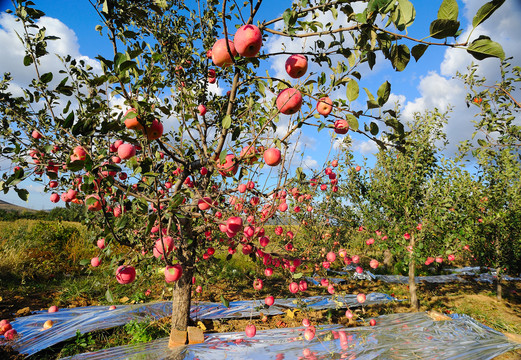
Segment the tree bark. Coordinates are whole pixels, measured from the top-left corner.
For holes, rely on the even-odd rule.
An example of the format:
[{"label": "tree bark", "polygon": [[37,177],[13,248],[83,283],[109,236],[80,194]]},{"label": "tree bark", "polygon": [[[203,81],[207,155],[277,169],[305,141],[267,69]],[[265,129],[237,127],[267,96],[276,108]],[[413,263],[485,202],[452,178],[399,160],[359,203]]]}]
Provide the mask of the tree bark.
[{"label": "tree bark", "polygon": [[419,304],[417,296],[417,288],[415,280],[415,269],[414,248],[415,241],[414,240],[414,236],[411,235],[409,247],[410,246],[413,251],[410,255],[409,266],[409,276],[408,281],[410,300],[410,307],[415,311],[419,311]]},{"label": "tree bark", "polygon": [[391,252],[387,248],[384,252],[384,262],[383,260],[384,265],[388,268],[391,268],[393,265],[393,256]]},{"label": "tree bark", "polygon": [[[192,290],[193,265],[195,260],[195,253],[197,240],[194,238],[190,219],[185,218],[181,226],[181,231],[180,242],[177,249],[177,257],[183,269],[181,278],[175,283],[173,292],[172,307],[171,333],[169,347],[174,347],[187,342],[186,334],[190,319],[191,298]],[[182,337],[185,336],[184,343]]]},{"label": "tree bark", "polygon": [[502,277],[501,272],[501,267],[497,267],[496,270],[496,275],[497,273],[496,280],[496,285],[497,299],[498,301],[502,301],[502,286],[501,281]]}]

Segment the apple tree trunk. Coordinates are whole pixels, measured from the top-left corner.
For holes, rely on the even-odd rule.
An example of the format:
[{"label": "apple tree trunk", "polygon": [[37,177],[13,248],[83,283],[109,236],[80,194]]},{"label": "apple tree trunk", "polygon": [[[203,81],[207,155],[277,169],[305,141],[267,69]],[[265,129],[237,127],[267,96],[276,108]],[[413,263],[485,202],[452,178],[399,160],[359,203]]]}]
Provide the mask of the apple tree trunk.
[{"label": "apple tree trunk", "polygon": [[[415,263],[414,252],[411,252],[409,262],[409,274],[408,281],[410,300],[410,307],[415,311],[419,311],[419,304],[417,296],[417,286],[415,280],[415,268],[416,264]],[[410,244],[411,249],[414,249],[415,239],[414,241],[414,236],[411,236],[410,240]]]},{"label": "apple tree trunk", "polygon": [[178,338],[182,342],[178,335],[174,336],[174,333],[181,333],[186,332],[190,322],[190,314],[192,290],[192,278],[194,274],[194,268],[196,248],[197,241],[192,230],[192,225],[189,219],[183,219],[181,227],[181,234],[179,242],[177,245],[177,258],[183,269],[182,275],[178,281],[174,284],[172,304],[171,339]]},{"label": "apple tree trunk", "polygon": [[498,236],[496,236],[494,240],[496,251],[496,262],[497,266],[496,267],[496,294],[497,300],[502,301],[502,288],[501,281],[502,277],[501,272],[501,251],[500,240]]}]

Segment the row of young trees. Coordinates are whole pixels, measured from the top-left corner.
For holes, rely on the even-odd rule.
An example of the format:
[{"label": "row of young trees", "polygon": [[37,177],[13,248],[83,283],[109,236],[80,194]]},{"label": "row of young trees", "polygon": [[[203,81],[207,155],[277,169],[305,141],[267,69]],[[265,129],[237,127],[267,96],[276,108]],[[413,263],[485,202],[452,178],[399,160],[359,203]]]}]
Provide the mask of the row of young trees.
[{"label": "row of young trees", "polygon": [[[48,56],[47,43],[58,40],[37,23],[44,14],[30,1],[16,0],[14,13],[21,26],[20,37],[27,51],[22,63],[36,75],[20,96],[13,95],[10,85],[13,80],[7,73],[0,83],[1,154],[18,166],[4,174],[0,185],[3,191],[15,190],[22,199],[29,195],[20,183],[27,178],[44,183],[53,201],[84,203],[90,212],[86,223],[92,228],[93,240],[108,255],[113,242],[130,248],[128,254],[111,258],[119,283],[133,282],[138,267],[152,260],[166,265],[165,280],[174,282],[172,324],[173,344],[184,343],[189,319],[193,277],[201,260],[212,256],[216,249],[241,252],[284,274],[294,291],[294,273],[304,260],[292,253],[292,232],[276,231],[286,246],[267,251],[264,224],[278,213],[306,211],[311,214],[318,189],[324,186],[331,199],[339,190],[337,177],[331,169],[326,179],[322,173],[307,177],[302,170],[291,168],[291,150],[302,127],[328,128],[337,133],[355,132],[371,139],[404,159],[391,167],[413,167],[412,186],[434,177],[433,148],[415,149],[410,139],[434,136],[426,131],[406,133],[398,115],[391,110],[374,117],[372,109],[380,109],[389,99],[391,84],[384,81],[375,98],[369,91],[365,107],[355,108],[352,101],[358,98],[362,67],[373,68],[377,59],[390,62],[396,71],[403,71],[412,56],[418,61],[430,46],[459,47],[479,60],[488,57],[505,57],[500,45],[485,36],[459,41],[458,3],[454,0],[444,0],[425,37],[415,39],[406,32],[415,19],[414,4],[408,0],[332,1],[296,1],[272,20],[257,20],[260,9],[268,6],[260,0],[241,3],[214,0],[190,2],[159,0],[152,1],[100,0],[92,3],[102,22],[96,29],[108,38],[115,52],[111,55],[100,54],[97,58],[102,68],[101,74],[81,60],[64,56],[62,72],[42,72],[41,59]],[[410,204],[398,214],[384,213],[391,222],[388,232],[394,236],[410,230],[420,218],[417,208],[427,200],[411,186],[408,193],[390,184],[397,192],[391,194]],[[283,50],[269,53],[262,45],[271,35],[290,39],[309,38],[308,45],[297,54]],[[289,81],[258,74],[261,64],[276,56],[285,56]],[[474,28],[488,19],[503,2],[494,0],[480,7],[472,22]],[[344,16],[346,24],[322,23],[316,18]],[[346,88],[347,99],[328,99],[328,95],[338,88]],[[321,65],[327,72],[306,74],[308,61]],[[208,84],[216,82],[229,92],[222,96],[211,92]],[[322,253],[310,251],[304,261],[322,260]],[[422,235],[413,234],[409,241],[414,250]],[[289,124],[283,132],[276,123],[283,116]],[[388,145],[376,136],[382,128],[387,135]],[[116,99],[125,103],[124,109],[115,106]],[[330,233],[323,241],[336,241]],[[164,132],[166,122],[174,124]]]},{"label": "row of young trees", "polygon": [[[474,133],[460,145],[459,152],[451,157],[444,156],[446,143],[445,125],[450,112],[441,113],[437,110],[416,114],[412,122],[407,124],[408,134],[404,153],[394,149],[378,151],[375,166],[362,172],[350,171],[342,181],[336,202],[342,205],[332,207],[340,225],[352,228],[353,218],[371,232],[367,236],[371,238],[376,230],[389,238],[385,241],[379,238],[375,245],[384,251],[389,251],[396,260],[407,259],[411,305],[418,309],[415,279],[415,269],[419,263],[428,265],[436,261],[461,260],[495,269],[497,273],[497,297],[502,298],[501,279],[503,273],[518,275],[521,271],[521,234],[518,226],[521,214],[521,152],[521,136],[518,118],[521,108],[512,94],[516,92],[516,82],[521,81],[518,66],[510,70],[511,65],[505,61],[501,65],[502,80],[491,86],[475,73],[479,66],[473,65],[466,74],[459,75],[469,88],[468,103],[479,108]],[[470,140],[477,135],[476,142]],[[346,216],[346,206],[350,210]]]}]

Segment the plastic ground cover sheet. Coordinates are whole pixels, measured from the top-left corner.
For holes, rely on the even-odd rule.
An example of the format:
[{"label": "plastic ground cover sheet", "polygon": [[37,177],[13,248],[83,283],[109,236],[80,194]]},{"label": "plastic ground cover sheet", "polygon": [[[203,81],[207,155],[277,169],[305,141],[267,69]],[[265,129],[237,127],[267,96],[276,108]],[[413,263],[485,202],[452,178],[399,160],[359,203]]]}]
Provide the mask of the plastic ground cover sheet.
[{"label": "plastic ground cover sheet", "polygon": [[[115,310],[109,310],[109,306],[100,306],[66,309],[61,309],[56,313],[41,312],[34,315],[19,318],[11,323],[13,327],[18,333],[19,337],[12,345],[14,349],[24,354],[31,355],[60,342],[74,337],[77,331],[81,333],[86,333],[97,330],[101,330],[123,325],[133,320],[142,321],[146,319],[157,319],[170,316],[172,312],[172,302],[166,301],[155,303],[118,306]],[[200,302],[192,305],[191,312],[191,317],[195,319],[214,319],[243,318],[253,316],[259,316],[260,312],[256,308],[264,304],[264,300],[250,301],[231,301],[228,309],[221,303]],[[299,299],[309,308],[320,309],[361,306],[356,299],[356,295],[348,295],[344,296],[317,296]],[[295,299],[281,299],[275,301],[274,305],[267,309],[261,309],[262,313],[268,315],[274,315],[281,314],[289,308],[295,308],[299,305]],[[381,293],[369,293],[364,304],[385,303],[396,300],[391,296]],[[44,330],[43,325],[47,320],[51,320],[55,323],[52,328]]]},{"label": "plastic ground cover sheet", "polygon": [[510,341],[504,335],[478,323],[471,318],[463,315],[453,315],[451,320],[435,321],[425,313],[411,313],[387,315],[376,318],[377,325],[373,327],[368,326],[349,328],[332,325],[317,327],[316,337],[310,341],[303,339],[304,327],[258,331],[254,338],[246,338],[244,332],[232,333],[210,334],[205,337],[205,343],[185,346],[177,349],[168,349],[168,337],[145,344],[123,346],[69,357],[64,359],[84,360],[119,359],[184,359],[189,360],[244,359],[300,359],[304,360],[321,359],[349,359],[366,360],[375,359],[384,360],[389,359],[474,360],[491,359],[503,353],[521,347],[519,344]]},{"label": "plastic ground cover sheet", "polygon": [[[415,282],[418,283],[422,282],[431,283],[441,283],[462,282],[466,282],[468,281],[460,277],[461,275],[474,276],[474,280],[480,282],[486,282],[493,283],[496,279],[496,271],[488,269],[491,272],[481,273],[481,267],[467,267],[463,268],[446,269],[451,272],[451,274],[426,276],[415,276]],[[341,271],[328,270],[328,272],[340,275],[347,276],[354,280],[367,280],[372,281],[377,280],[388,283],[395,283],[408,284],[408,277],[399,275],[376,275],[366,270],[361,273],[355,272],[356,267],[352,265],[348,265]],[[329,282],[340,283],[347,282],[347,279],[343,278],[328,278]],[[521,277],[517,277],[503,276],[502,280],[507,281],[521,281]],[[320,285],[320,277],[315,277],[311,278],[306,279],[316,285]]]}]

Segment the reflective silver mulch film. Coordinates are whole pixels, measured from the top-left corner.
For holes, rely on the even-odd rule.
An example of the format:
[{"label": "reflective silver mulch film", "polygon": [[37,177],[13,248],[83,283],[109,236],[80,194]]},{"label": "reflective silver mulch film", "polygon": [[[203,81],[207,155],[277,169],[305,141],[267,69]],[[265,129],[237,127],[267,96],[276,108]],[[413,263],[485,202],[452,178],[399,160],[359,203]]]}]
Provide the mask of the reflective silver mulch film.
[{"label": "reflective silver mulch film", "polygon": [[204,360],[227,359],[232,360],[265,359],[286,360],[295,359],[309,360],[316,359],[353,359],[362,360],[379,359],[408,360],[412,359],[435,360],[482,360],[491,359],[503,353],[521,347],[521,345],[510,341],[504,335],[478,323],[471,318],[463,315],[453,315],[451,320],[435,321],[425,313],[411,313],[387,315],[376,318],[376,327],[369,326],[349,328],[333,325],[317,327],[316,337],[311,342],[303,339],[304,327],[258,331],[254,338],[246,338],[244,332],[212,334],[205,336],[205,342],[201,344],[184,346],[177,349],[168,349],[168,337],[144,344],[117,347],[74,356],[66,359],[85,360],[118,359],[169,359]]},{"label": "reflective silver mulch film", "polygon": [[[11,323],[20,336],[11,346],[21,353],[31,355],[60,342],[74,337],[77,331],[81,333],[86,333],[97,330],[101,330],[123,325],[133,320],[158,319],[171,315],[173,303],[165,301],[156,303],[118,306],[115,310],[109,310],[109,306],[100,306],[66,309],[61,309],[55,313],[42,312],[30,316],[18,318]],[[259,316],[259,310],[255,309],[264,304],[264,300],[250,301],[231,301],[228,309],[221,303],[202,302],[193,304],[191,310],[191,317],[198,319],[212,319],[243,318],[253,316]],[[308,308],[319,309],[360,306],[356,299],[356,295],[348,295],[344,296],[317,296],[300,299],[300,302],[306,304]],[[281,299],[275,301],[275,304],[268,309],[261,309],[262,313],[268,315],[282,314],[287,308],[297,308],[298,302],[294,299]],[[396,299],[382,293],[369,293],[367,297],[365,304],[387,303]],[[47,320],[51,320],[55,323],[52,328],[44,330],[43,325]]]}]

